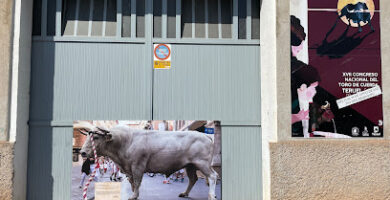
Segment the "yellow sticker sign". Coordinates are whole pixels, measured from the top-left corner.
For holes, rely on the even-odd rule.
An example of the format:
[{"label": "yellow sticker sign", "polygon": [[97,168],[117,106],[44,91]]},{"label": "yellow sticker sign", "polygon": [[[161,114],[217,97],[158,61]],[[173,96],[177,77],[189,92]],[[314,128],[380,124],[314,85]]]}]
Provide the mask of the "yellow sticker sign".
[{"label": "yellow sticker sign", "polygon": [[154,69],[170,69],[171,67],[171,45],[169,44],[154,44],[154,53],[153,51],[154,57]]}]

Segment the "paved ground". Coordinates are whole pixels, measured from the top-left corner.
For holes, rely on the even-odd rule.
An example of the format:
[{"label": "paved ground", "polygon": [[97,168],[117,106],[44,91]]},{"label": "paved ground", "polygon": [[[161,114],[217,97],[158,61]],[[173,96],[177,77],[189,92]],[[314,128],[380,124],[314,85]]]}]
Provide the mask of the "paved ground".
[{"label": "paved ground", "polygon": [[[186,189],[188,183],[188,179],[189,178],[185,177],[184,182],[177,182],[171,181],[171,184],[163,184],[164,176],[158,175],[151,177],[144,175],[144,176],[140,190],[140,195],[139,200],[184,200],[188,199],[193,200],[207,200],[208,194],[208,187],[205,182],[205,180],[200,178],[194,186],[188,198],[179,198],[178,195]],[[72,200],[82,200],[82,190],[84,189],[78,187],[81,179],[80,173],[81,167],[79,163],[74,163],[72,171]],[[121,182],[121,199],[126,200],[132,195],[130,183],[126,179]],[[219,180],[216,188],[216,192],[218,200],[221,200],[221,184]],[[88,197],[91,198],[94,196],[94,183],[93,181],[88,190]],[[108,173],[99,178],[98,182],[110,182]]]}]

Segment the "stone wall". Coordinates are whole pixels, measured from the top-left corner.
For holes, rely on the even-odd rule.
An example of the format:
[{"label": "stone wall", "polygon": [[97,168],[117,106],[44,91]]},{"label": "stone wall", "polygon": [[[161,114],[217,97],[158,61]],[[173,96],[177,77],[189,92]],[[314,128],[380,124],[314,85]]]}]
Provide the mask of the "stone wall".
[{"label": "stone wall", "polygon": [[12,178],[13,180],[13,160],[14,154],[13,143],[5,142],[0,142],[0,200],[8,200],[12,199],[13,187]]},{"label": "stone wall", "polygon": [[274,143],[270,145],[271,153],[271,187],[272,199],[284,200],[293,199],[300,200],[333,199],[341,200],[345,199],[352,200],[359,200],[364,199],[379,200],[390,199],[390,187],[388,187],[390,180],[390,141],[303,141],[291,141]]}]

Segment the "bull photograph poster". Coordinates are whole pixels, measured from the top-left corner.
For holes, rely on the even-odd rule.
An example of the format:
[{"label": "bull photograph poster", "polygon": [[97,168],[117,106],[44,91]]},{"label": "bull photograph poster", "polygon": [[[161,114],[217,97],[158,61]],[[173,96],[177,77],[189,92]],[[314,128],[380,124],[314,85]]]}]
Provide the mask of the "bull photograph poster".
[{"label": "bull photograph poster", "polygon": [[190,120],[173,120],[133,121],[114,120],[110,121],[73,121],[73,154],[72,177],[72,200],[86,199],[105,200],[127,199],[152,200],[173,200],[186,199],[209,200],[221,200],[222,168],[221,126],[219,121],[211,120],[200,121]]},{"label": "bull photograph poster", "polygon": [[290,0],[291,40],[291,69],[292,137],[299,137],[310,138],[314,137],[337,138],[372,137],[383,137],[383,120],[381,80],[380,5],[378,0]]}]

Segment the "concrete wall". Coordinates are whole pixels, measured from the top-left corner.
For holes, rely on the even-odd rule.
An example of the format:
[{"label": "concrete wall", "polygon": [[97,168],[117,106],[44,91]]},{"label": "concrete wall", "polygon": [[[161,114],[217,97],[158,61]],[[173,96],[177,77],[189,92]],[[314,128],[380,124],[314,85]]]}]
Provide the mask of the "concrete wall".
[{"label": "concrete wall", "polygon": [[270,160],[264,160],[269,163],[270,171],[262,171],[270,177],[267,181],[270,183],[268,188],[262,188],[270,194],[263,199],[374,199],[390,199],[390,190],[387,186],[390,182],[390,128],[390,80],[390,56],[390,35],[386,33],[390,32],[390,0],[381,0],[381,18],[382,64],[384,116],[384,139],[350,139],[346,140],[304,139],[291,139],[290,113],[291,109],[290,92],[290,31],[289,4],[284,0],[276,0],[276,40],[277,56],[275,65],[277,92],[277,108],[271,112],[276,112],[276,132],[271,132],[272,129],[262,131],[268,135],[262,138],[277,138],[277,141],[268,140],[269,146],[269,154]]},{"label": "concrete wall", "polygon": [[12,199],[13,183],[12,181],[13,177],[13,166],[14,150],[13,143],[8,142],[9,132],[10,104],[11,66],[12,39],[13,17],[13,0],[0,0],[0,170],[0,199]]},{"label": "concrete wall", "polygon": [[12,181],[13,175],[13,160],[14,154],[13,147],[13,143],[5,142],[0,142],[0,194],[0,200],[7,200],[12,199],[13,187]]},{"label": "concrete wall", "polygon": [[270,199],[270,159],[269,142],[276,142],[277,140],[277,115],[277,102],[276,65],[276,1],[272,0],[262,0],[260,15],[260,37],[261,55],[262,59],[260,60],[261,64],[261,106],[262,152],[262,164],[263,198],[265,200]]},{"label": "concrete wall", "polygon": [[328,141],[324,140],[320,141],[302,141],[287,141],[271,144],[271,183],[272,199],[295,199],[300,200],[329,199],[342,200],[340,199],[357,200],[366,199],[379,200],[390,199],[390,189],[389,185],[390,179],[390,141]]},{"label": "concrete wall", "polygon": [[30,85],[31,51],[32,19],[32,10],[33,0],[14,0],[14,15],[12,59],[12,75],[11,98],[10,107],[11,111],[10,116],[10,122],[9,141],[14,143],[14,158],[13,195],[13,199],[18,200],[26,199],[27,167],[28,131],[29,109],[30,95],[29,97]]},{"label": "concrete wall", "polygon": [[0,0],[0,56],[1,60],[0,65],[0,123],[0,140],[4,141],[8,139],[9,123],[9,117],[10,87],[10,81],[11,47],[12,35],[13,0]]},{"label": "concrete wall", "polygon": [[0,83],[0,164],[0,199],[26,199],[27,157],[28,137],[29,97],[30,73],[31,38],[32,16],[32,0],[24,0],[22,5],[22,0],[0,0]]}]

